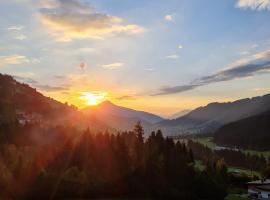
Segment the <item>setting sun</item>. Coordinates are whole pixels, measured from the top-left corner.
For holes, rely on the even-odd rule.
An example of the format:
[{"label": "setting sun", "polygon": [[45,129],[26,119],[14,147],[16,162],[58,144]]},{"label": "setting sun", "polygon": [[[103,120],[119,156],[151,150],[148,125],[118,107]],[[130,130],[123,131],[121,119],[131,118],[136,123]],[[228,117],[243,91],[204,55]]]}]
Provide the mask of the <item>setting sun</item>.
[{"label": "setting sun", "polygon": [[81,97],[79,98],[82,100],[83,100],[85,105],[90,106],[94,106],[99,104],[104,101],[105,101],[107,94],[103,92],[83,92]]}]

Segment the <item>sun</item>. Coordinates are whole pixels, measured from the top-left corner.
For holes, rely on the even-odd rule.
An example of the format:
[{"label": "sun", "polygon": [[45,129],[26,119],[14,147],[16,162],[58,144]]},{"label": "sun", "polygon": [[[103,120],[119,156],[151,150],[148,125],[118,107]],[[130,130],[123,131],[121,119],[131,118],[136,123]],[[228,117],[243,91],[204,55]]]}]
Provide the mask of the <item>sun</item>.
[{"label": "sun", "polygon": [[106,98],[107,94],[103,92],[83,92],[80,98],[82,100],[83,100],[85,105],[89,106],[93,106],[97,105],[106,100]]}]

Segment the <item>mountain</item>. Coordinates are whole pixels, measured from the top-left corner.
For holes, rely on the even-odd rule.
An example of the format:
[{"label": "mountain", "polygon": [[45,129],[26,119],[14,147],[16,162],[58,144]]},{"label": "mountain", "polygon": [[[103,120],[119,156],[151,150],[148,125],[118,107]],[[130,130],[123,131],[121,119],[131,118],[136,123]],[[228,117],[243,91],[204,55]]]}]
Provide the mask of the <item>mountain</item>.
[{"label": "mountain", "polygon": [[84,113],[93,114],[98,115],[96,114],[115,116],[129,118],[136,118],[153,124],[156,123],[163,121],[164,119],[158,116],[147,112],[134,110],[134,109],[127,108],[116,105],[109,101],[104,101],[106,102],[103,102],[97,106],[95,106],[89,107],[83,110]]},{"label": "mountain", "polygon": [[204,107],[200,107],[179,118],[171,120],[165,120],[157,124],[162,127],[168,130],[173,134],[186,133],[198,133],[213,132],[222,126],[228,123],[259,114],[264,112],[270,108],[270,94],[265,95],[257,97],[238,100],[233,102],[221,103],[211,103]]},{"label": "mountain", "polygon": [[18,82],[11,76],[0,74],[0,125],[17,121],[22,124],[29,123],[37,123],[42,122],[42,125],[46,127],[50,126],[65,125],[67,124],[72,127],[85,128],[89,127],[93,131],[103,131],[110,130],[111,132],[115,132],[119,130],[132,130],[137,121],[140,121],[144,127],[146,132],[150,132],[156,126],[154,124],[165,119],[150,113],[135,110],[115,105],[108,101],[104,102],[97,106],[88,108],[83,110],[79,110],[72,105],[64,104],[42,94],[35,89],[26,84]]},{"label": "mountain", "polygon": [[239,147],[243,149],[251,149],[264,151],[266,150],[270,150],[270,110],[266,112],[255,116],[250,117],[234,122],[227,124],[222,127],[215,133],[214,138],[215,143],[219,145],[224,146]]},{"label": "mountain", "polygon": [[110,128],[103,123],[93,118],[87,118],[78,110],[73,105],[64,104],[53,99],[45,96],[40,93],[35,89],[26,84],[16,81],[12,76],[4,75],[0,74],[0,124],[6,124],[18,121],[18,122],[22,124],[29,123],[37,123],[42,122],[42,126],[49,127],[47,126],[67,125],[82,128],[90,127],[92,131],[97,130],[106,130]]},{"label": "mountain", "polygon": [[180,111],[176,113],[175,113],[168,117],[170,119],[175,119],[183,116],[189,113],[191,110],[187,109]]},{"label": "mountain", "polygon": [[127,108],[116,105],[109,101],[106,101],[96,106],[92,106],[82,110],[82,111],[86,116],[93,117],[103,122],[109,126],[117,130],[125,131],[128,130],[132,130],[135,124],[136,124],[139,120],[144,128],[146,134],[148,134],[152,131],[156,129],[158,127],[154,124],[163,120],[165,120],[164,119],[156,115],[149,113],[141,111],[139,111]]}]

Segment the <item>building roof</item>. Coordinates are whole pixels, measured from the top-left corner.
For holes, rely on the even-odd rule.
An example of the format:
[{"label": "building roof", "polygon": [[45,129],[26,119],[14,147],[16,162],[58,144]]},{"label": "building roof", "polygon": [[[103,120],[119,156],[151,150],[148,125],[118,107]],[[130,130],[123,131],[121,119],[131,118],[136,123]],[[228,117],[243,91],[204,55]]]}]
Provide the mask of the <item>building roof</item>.
[{"label": "building roof", "polygon": [[249,185],[269,185],[270,187],[270,179],[264,179],[266,180],[261,180],[253,181],[246,183]]}]

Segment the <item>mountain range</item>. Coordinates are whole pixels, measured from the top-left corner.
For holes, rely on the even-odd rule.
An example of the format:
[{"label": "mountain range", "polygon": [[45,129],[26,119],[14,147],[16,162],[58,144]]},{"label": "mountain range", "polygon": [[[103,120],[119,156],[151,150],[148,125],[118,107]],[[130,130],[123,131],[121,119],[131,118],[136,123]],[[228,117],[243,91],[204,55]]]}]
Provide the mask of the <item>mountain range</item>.
[{"label": "mountain range", "polygon": [[270,94],[265,95],[257,97],[243,99],[232,102],[222,103],[211,103],[206,106],[195,109],[191,111],[187,114],[181,117],[171,120],[165,120],[158,123],[159,126],[164,128],[170,130],[170,132],[175,134],[188,133],[203,133],[214,132],[219,128],[226,124],[263,113],[269,109],[270,109]]},{"label": "mountain range", "polygon": [[6,123],[11,121],[18,120],[23,123],[30,121],[42,121],[42,124],[47,125],[69,124],[71,126],[82,128],[90,128],[97,131],[103,131],[108,130],[113,132],[131,130],[137,121],[141,121],[147,135],[154,130],[161,129],[165,135],[194,134],[212,133],[227,124],[251,117],[261,115],[270,109],[270,94],[262,96],[238,100],[233,102],[219,103],[211,103],[206,106],[197,108],[191,111],[184,111],[187,113],[177,113],[177,115],[184,115],[173,119],[165,119],[159,116],[146,112],[123,107],[113,104],[112,102],[106,101],[98,105],[79,110],[75,107],[71,105],[61,103],[51,98],[46,97],[30,86],[19,82],[10,76],[0,74],[0,124]]}]

